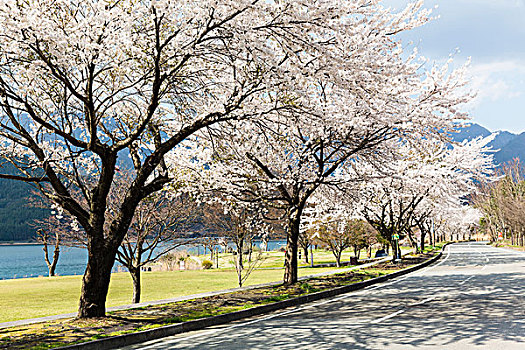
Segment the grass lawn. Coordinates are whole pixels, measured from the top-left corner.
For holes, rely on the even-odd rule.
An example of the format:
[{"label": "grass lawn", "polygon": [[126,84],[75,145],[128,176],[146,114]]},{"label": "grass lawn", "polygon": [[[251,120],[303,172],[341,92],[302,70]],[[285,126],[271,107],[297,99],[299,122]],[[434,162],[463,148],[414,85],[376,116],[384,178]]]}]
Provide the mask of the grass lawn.
[{"label": "grass lawn", "polygon": [[[81,285],[81,276],[60,276],[58,277],[44,277],[8,280],[0,280],[0,322],[4,322],[67,313],[73,313],[77,311]],[[171,298],[199,293],[233,288],[237,287],[237,276],[233,268],[233,254],[221,254],[219,262],[220,269],[200,270],[143,272],[142,277],[142,298],[144,302]],[[107,307],[130,304],[132,293],[132,284],[130,276],[127,272],[112,274]],[[282,280],[283,274],[283,269],[261,269],[252,272],[245,285],[251,285]],[[265,253],[264,259],[259,267],[283,267],[284,252],[273,251]],[[322,250],[314,250],[314,263],[336,262],[331,252]],[[298,270],[299,277],[332,270],[337,268],[311,268],[305,267]],[[348,250],[343,253],[342,261],[347,261],[353,254]],[[199,259],[204,260],[207,256],[201,255]],[[362,252],[361,258],[366,257],[366,253]],[[301,267],[306,265],[301,258]],[[403,250],[410,249],[403,246]]]},{"label": "grass lawn", "polygon": [[[284,259],[284,252],[274,251],[270,251],[268,252],[264,252],[262,256],[263,258],[258,267],[262,268],[273,267],[283,267]],[[331,251],[320,249],[316,249],[314,252],[314,264],[335,263],[335,258]],[[219,253],[219,267],[228,267],[233,268],[235,265],[235,256],[230,253]],[[348,249],[348,250],[343,251],[341,258],[341,262],[345,261],[346,263],[350,258],[354,256],[353,250]],[[305,262],[302,248],[301,251],[301,259],[299,259],[299,266],[309,266],[310,264]],[[204,255],[195,256],[193,257],[202,260],[210,260],[210,254]],[[360,254],[360,259],[365,259],[367,255],[366,251],[362,250]],[[402,251],[409,251],[413,248],[407,247],[401,247]],[[372,250],[372,257],[375,255],[376,249]],[[255,257],[258,253],[254,251],[253,256]],[[308,254],[308,259],[310,259],[310,251]]]},{"label": "grass lawn", "polygon": [[[61,276],[57,277],[45,277],[9,280],[0,280],[0,322],[4,322],[67,313],[76,312],[80,294],[81,276]],[[142,274],[142,301],[150,301],[170,298],[204,292],[233,288],[237,287],[237,276],[234,270],[228,269],[220,269],[216,270],[174,271],[160,272],[147,272]],[[128,273],[113,273],[111,282],[107,306],[130,304],[132,293],[131,279]],[[255,270],[248,279],[246,285],[250,285],[282,280],[283,270]],[[331,270],[336,268],[301,268],[298,276],[303,276]]]}]

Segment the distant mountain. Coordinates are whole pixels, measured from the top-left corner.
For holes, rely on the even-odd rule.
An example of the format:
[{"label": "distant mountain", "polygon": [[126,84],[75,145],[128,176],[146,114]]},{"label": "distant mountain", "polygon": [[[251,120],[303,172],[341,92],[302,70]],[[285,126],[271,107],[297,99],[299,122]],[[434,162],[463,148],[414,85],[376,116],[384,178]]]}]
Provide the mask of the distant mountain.
[{"label": "distant mountain", "polygon": [[514,158],[518,158],[521,160],[525,160],[525,133],[520,133],[522,134],[516,135],[497,152],[495,153],[494,158],[495,162],[501,164],[513,160]]},{"label": "distant mountain", "polygon": [[[28,206],[29,197],[33,197],[32,191],[33,187],[29,184],[20,181],[0,179],[0,241],[24,241],[33,240],[35,236],[35,228],[31,226],[35,219],[41,219],[50,214],[48,210],[41,209]],[[5,165],[0,169],[1,173],[16,174],[15,168],[11,165]]]},{"label": "distant mountain", "polygon": [[477,124],[474,123],[462,128],[458,128],[456,133],[452,134],[452,138],[454,141],[461,142],[465,140],[465,139],[470,140],[474,139],[480,136],[485,137],[491,135],[491,132],[487,129]]},{"label": "distant mountain", "polygon": [[495,150],[501,150],[505,148],[508,144],[514,140],[517,136],[516,134],[513,134],[507,131],[499,131],[492,142],[491,141],[490,146]]},{"label": "distant mountain", "polygon": [[458,128],[458,132],[451,135],[451,137],[454,141],[461,142],[464,140],[471,140],[478,137],[486,137],[492,134],[495,134],[494,140],[488,144],[495,152],[493,153],[495,165],[499,165],[511,161],[515,158],[519,158],[525,161],[525,132],[520,134],[514,134],[507,131],[497,131],[493,133],[478,124],[474,123],[462,128]]}]

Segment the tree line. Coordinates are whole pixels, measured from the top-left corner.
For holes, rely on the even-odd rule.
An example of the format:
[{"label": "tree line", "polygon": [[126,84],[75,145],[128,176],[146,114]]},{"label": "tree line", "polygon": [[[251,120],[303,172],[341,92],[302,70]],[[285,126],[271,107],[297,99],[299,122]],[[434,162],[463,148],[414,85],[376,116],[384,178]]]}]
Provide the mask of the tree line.
[{"label": "tree line", "polygon": [[496,242],[503,240],[508,240],[513,245],[525,246],[525,168],[519,159],[515,159],[514,161],[504,164],[498,171],[494,179],[480,184],[480,190],[474,197],[473,201],[483,214],[479,229],[483,232],[488,233],[491,241]]}]

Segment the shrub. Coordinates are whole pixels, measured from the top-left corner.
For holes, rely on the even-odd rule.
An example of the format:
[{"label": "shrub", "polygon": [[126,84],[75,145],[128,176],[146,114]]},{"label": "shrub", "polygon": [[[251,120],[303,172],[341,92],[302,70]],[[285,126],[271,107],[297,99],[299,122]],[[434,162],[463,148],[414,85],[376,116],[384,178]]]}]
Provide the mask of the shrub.
[{"label": "shrub", "polygon": [[204,260],[202,263],[203,270],[204,269],[210,269],[213,265],[213,263],[209,260]]}]

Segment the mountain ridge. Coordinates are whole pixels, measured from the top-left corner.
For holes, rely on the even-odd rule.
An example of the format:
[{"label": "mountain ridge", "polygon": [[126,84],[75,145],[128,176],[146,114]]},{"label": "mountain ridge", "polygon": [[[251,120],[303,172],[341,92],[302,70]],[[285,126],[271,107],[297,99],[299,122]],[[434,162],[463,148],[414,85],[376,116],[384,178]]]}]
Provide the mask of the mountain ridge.
[{"label": "mountain ridge", "polygon": [[487,137],[494,134],[494,138],[487,146],[492,147],[495,166],[500,166],[505,163],[512,161],[514,158],[525,159],[525,132],[517,134],[500,130],[492,132],[477,123],[471,123],[463,127],[458,128],[456,133],[452,133],[451,136],[452,141],[461,142],[465,140],[469,141],[478,137]]}]

